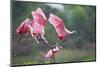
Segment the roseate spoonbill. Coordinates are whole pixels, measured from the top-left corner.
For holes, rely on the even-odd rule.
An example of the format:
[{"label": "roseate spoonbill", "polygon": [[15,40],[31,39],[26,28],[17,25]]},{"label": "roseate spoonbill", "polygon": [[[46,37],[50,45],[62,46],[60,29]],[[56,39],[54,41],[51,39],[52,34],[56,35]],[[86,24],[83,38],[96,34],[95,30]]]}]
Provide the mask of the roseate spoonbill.
[{"label": "roseate spoonbill", "polygon": [[62,48],[60,45],[56,45],[56,47],[52,49],[49,50],[45,56],[46,59],[50,59],[49,60],[53,58],[56,53]]},{"label": "roseate spoonbill", "polygon": [[33,17],[34,21],[33,23],[34,23],[32,35],[33,37],[34,35],[36,40],[38,36],[42,36],[40,37],[47,43],[48,43],[44,36],[45,32],[44,30],[46,23],[47,19],[44,13],[41,8],[37,8],[36,11],[32,11],[32,13],[31,13]]},{"label": "roseate spoonbill", "polygon": [[31,19],[26,18],[20,25],[17,29],[16,31],[18,35],[25,34],[29,32],[29,29],[28,24],[30,23]]},{"label": "roseate spoonbill", "polygon": [[70,34],[72,34],[76,32],[77,31],[71,31],[66,28],[64,24],[64,21],[62,19],[55,15],[51,13],[49,16],[49,17],[48,21],[51,22],[49,23],[53,25],[58,35],[58,38],[61,40],[65,40],[65,37],[69,35]]}]

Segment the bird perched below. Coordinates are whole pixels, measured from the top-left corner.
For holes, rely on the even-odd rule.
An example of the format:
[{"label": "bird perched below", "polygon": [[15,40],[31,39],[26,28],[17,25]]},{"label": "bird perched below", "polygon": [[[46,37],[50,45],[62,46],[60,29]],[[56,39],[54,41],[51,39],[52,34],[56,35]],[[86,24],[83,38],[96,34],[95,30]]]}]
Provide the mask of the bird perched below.
[{"label": "bird perched below", "polygon": [[59,45],[58,46],[57,44],[55,48],[51,49],[46,53],[45,58],[48,59],[52,59],[57,52],[61,50],[59,49],[63,48]]}]

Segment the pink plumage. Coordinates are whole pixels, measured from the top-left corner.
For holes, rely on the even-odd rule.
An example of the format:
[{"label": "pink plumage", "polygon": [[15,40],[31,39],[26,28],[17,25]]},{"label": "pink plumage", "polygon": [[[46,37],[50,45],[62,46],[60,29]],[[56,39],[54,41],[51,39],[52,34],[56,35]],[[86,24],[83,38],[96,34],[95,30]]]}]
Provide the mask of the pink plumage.
[{"label": "pink plumage", "polygon": [[57,46],[55,47],[57,48],[50,49],[45,56],[45,58],[48,58],[46,59],[52,58],[54,54],[58,52],[60,49],[61,48],[63,47],[59,46],[61,47]]},{"label": "pink plumage", "polygon": [[28,18],[24,20],[17,29],[17,31],[16,29],[17,34],[24,34],[29,32],[28,23],[30,23],[31,19],[28,19]]},{"label": "pink plumage", "polygon": [[72,33],[75,33],[70,31],[65,27],[64,22],[62,19],[57,16],[53,14],[50,14],[48,21],[49,19],[49,21],[54,27],[58,35],[58,38],[61,40],[65,39],[65,36]]},{"label": "pink plumage", "polygon": [[43,37],[44,33],[44,29],[46,22],[47,18],[46,20],[46,17],[43,12],[41,8],[37,8],[36,11],[32,11],[32,15],[34,20],[34,26],[33,31],[34,29],[33,34],[34,35],[42,35]]},{"label": "pink plumage", "polygon": [[37,13],[41,15],[44,19],[46,22],[47,19],[44,13],[41,8],[37,8],[36,11]]}]

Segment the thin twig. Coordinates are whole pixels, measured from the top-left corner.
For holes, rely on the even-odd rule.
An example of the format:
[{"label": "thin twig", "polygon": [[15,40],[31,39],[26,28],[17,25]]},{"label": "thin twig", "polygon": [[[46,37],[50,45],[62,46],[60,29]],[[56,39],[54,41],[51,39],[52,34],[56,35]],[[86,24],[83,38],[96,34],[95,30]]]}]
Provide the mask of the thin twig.
[{"label": "thin twig", "polygon": [[52,62],[55,63],[56,61],[55,62],[55,57],[53,49],[52,50],[53,55],[52,58]]}]

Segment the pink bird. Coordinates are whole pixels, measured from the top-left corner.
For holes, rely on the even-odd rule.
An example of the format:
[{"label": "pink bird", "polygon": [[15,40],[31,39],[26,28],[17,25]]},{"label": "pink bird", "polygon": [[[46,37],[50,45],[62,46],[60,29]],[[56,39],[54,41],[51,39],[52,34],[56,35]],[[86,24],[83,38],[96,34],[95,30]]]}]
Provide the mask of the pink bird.
[{"label": "pink bird", "polygon": [[33,19],[34,26],[32,26],[33,30],[32,34],[33,32],[32,36],[36,36],[36,37],[40,35],[45,42],[47,42],[45,38],[44,37],[45,31],[44,30],[46,23],[47,19],[44,13],[41,8],[37,8],[36,11],[32,11],[32,15],[34,20]]},{"label": "pink bird", "polygon": [[43,12],[41,8],[37,8],[36,11],[32,11],[32,15],[34,19],[35,23],[34,21],[34,34],[38,35],[41,34],[39,35],[44,35],[44,29],[46,22],[47,18],[46,20],[46,17]]},{"label": "pink bird", "polygon": [[56,52],[57,53],[62,47],[60,45],[56,45],[56,48],[50,49],[45,56],[45,58],[49,59],[53,57],[53,54],[54,56]]},{"label": "pink bird", "polygon": [[47,41],[44,36],[45,31],[44,30],[46,23],[47,19],[44,13],[41,8],[37,8],[36,11],[32,11],[33,20],[27,18],[26,20],[21,23],[21,24],[17,29],[17,33],[20,34],[28,33],[29,32],[32,36],[33,37],[34,37],[37,42],[38,43],[39,43],[37,39],[38,36],[42,36],[41,37],[46,43]]},{"label": "pink bird", "polygon": [[29,32],[29,28],[28,25],[30,23],[31,19],[26,18],[20,25],[17,29],[16,31],[18,35],[19,34],[22,35],[20,34],[25,34]]},{"label": "pink bird", "polygon": [[67,35],[77,32],[75,31],[70,31],[65,27],[64,22],[62,19],[57,16],[53,14],[50,14],[49,17],[48,21],[53,25],[58,35],[58,37],[60,40],[64,40],[66,36],[69,36]]}]

